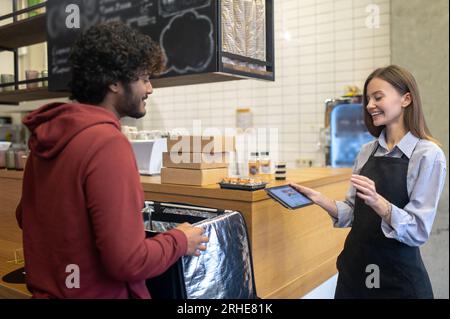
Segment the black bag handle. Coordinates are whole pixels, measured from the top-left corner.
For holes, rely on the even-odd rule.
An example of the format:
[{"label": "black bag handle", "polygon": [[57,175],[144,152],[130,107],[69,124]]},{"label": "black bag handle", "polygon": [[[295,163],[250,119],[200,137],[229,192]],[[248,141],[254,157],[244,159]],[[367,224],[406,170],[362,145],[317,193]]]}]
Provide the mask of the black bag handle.
[{"label": "black bag handle", "polygon": [[161,211],[157,212],[156,209],[152,214],[152,218],[151,216],[152,221],[164,222],[177,223],[182,223],[187,222],[191,224],[192,224],[205,220],[206,218],[198,216],[186,215],[177,214],[171,213],[162,213]]},{"label": "black bag handle", "polygon": [[168,208],[182,208],[195,210],[207,212],[219,215],[223,215],[226,211],[227,210],[221,209],[195,206],[183,203],[178,203],[172,202],[168,203],[164,203],[153,201],[147,201],[153,203],[153,206],[154,212],[159,213],[157,212],[162,213],[162,209],[167,207]]}]

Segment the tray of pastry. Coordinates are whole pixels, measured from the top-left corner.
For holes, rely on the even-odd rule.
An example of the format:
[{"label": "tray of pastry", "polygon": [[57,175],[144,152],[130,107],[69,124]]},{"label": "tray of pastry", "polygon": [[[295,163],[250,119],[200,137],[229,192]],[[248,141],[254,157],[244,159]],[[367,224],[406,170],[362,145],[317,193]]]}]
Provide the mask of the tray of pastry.
[{"label": "tray of pastry", "polygon": [[256,190],[263,189],[266,187],[267,183],[256,179],[248,178],[224,178],[219,184],[222,189],[228,189],[241,190],[252,191]]}]

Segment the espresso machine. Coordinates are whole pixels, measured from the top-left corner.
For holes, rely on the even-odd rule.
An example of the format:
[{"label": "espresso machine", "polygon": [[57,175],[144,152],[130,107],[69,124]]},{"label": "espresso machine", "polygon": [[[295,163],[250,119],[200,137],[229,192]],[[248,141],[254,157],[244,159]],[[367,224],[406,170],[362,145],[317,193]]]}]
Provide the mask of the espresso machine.
[{"label": "espresso machine", "polygon": [[374,139],[373,136],[368,132],[364,122],[364,116],[362,104],[353,98],[342,98],[340,99],[330,99],[325,102],[325,124],[324,128],[321,132],[321,139],[322,149],[325,155],[325,162],[326,166],[337,167],[352,167],[362,145]]}]

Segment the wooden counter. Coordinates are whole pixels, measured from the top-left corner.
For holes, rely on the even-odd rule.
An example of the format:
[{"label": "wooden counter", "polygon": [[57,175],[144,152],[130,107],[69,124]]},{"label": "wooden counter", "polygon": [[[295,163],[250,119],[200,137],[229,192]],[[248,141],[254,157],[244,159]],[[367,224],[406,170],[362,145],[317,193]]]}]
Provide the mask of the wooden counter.
[{"label": "wooden counter", "polygon": [[15,284],[5,283],[2,279],[4,275],[23,267],[23,263],[15,263],[15,255],[23,258],[22,243],[22,236],[21,231],[17,224],[15,216],[15,210],[20,198],[22,190],[22,172],[0,170],[0,298],[29,298],[30,294],[25,285],[21,284]]},{"label": "wooden counter", "polygon": [[[330,216],[316,205],[306,207],[293,211],[287,209],[268,197],[263,190],[252,192],[220,189],[217,185],[201,187],[167,184],[161,184],[158,176],[150,177],[142,175],[141,179],[146,200],[180,203],[240,211],[244,216],[248,228],[252,250],[256,284],[258,296],[262,298],[299,298],[328,279],[336,273],[335,261],[342,248],[348,229],[334,229]],[[14,210],[20,197],[22,172],[0,170],[0,276],[22,266],[5,262],[14,258],[14,249],[21,249],[21,233],[15,222]],[[315,189],[334,199],[343,199],[348,188],[351,169],[307,168],[307,169],[288,170],[287,181],[271,183],[268,187],[296,182]],[[28,295],[24,285],[12,285],[0,281],[0,297],[21,297]]]}]

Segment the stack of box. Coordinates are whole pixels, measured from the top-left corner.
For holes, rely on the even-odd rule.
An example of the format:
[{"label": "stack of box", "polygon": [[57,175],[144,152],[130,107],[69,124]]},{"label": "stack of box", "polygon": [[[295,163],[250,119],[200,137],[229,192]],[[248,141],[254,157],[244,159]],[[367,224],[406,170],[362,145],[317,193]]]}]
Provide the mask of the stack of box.
[{"label": "stack of box", "polygon": [[163,166],[161,170],[161,183],[167,183],[200,186],[219,183],[223,178],[228,177],[229,153],[235,151],[235,141],[233,136],[172,136],[167,140],[168,152],[163,154]]}]

